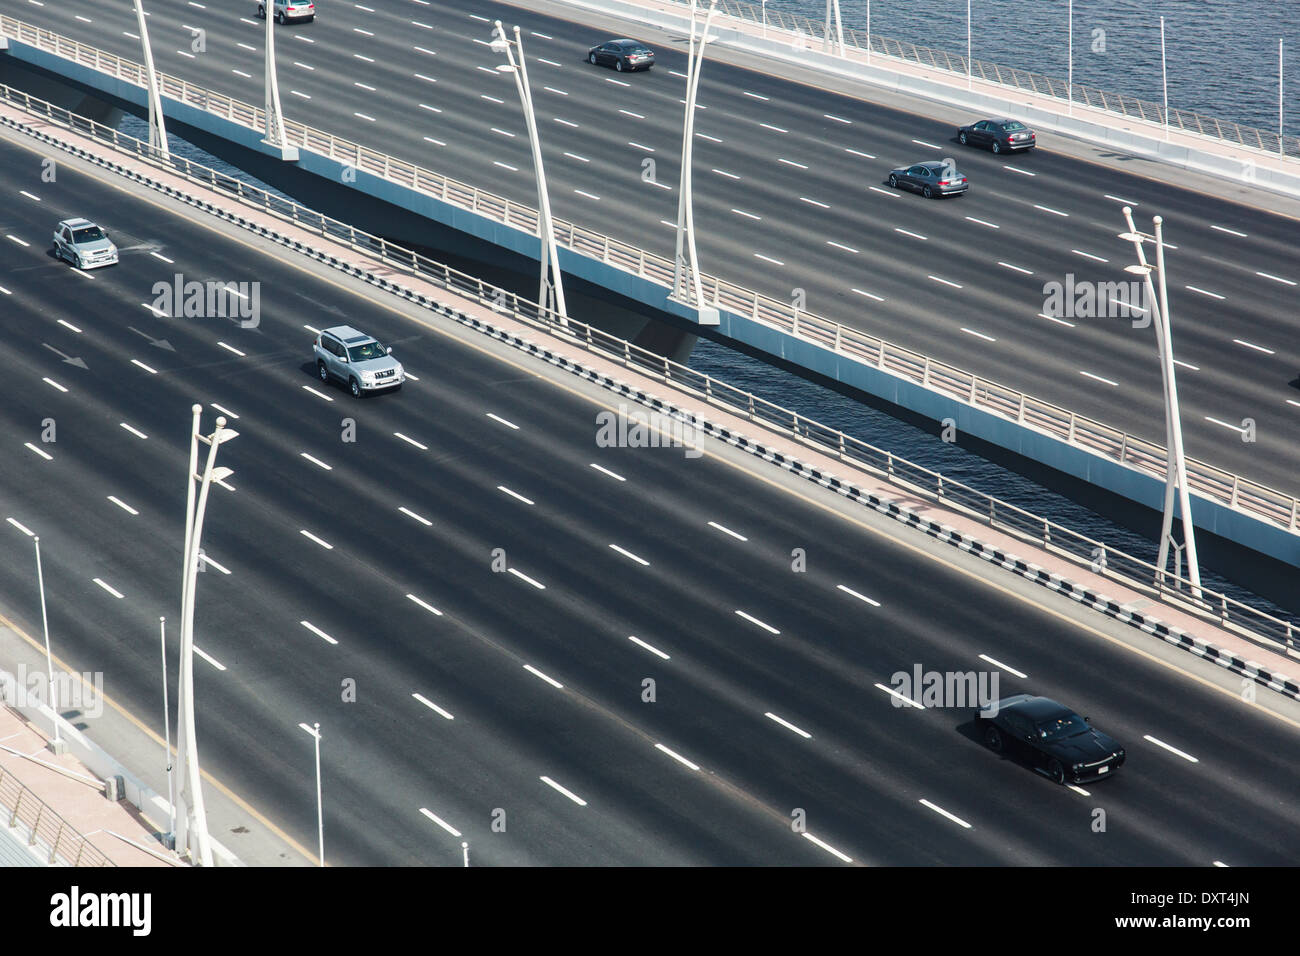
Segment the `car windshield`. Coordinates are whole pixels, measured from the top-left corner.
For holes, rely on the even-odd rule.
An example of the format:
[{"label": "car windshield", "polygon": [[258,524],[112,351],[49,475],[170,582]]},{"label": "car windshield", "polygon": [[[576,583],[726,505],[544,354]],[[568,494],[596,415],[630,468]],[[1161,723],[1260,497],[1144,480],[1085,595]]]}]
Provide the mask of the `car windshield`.
[{"label": "car windshield", "polygon": [[98,241],[106,238],[105,232],[97,226],[92,226],[73,230],[73,242],[78,243],[82,243]]},{"label": "car windshield", "polygon": [[1067,712],[1038,725],[1037,729],[1040,737],[1046,740],[1057,740],[1067,738],[1087,730],[1088,726],[1079,715]]},{"label": "car windshield", "polygon": [[348,349],[350,361],[356,363],[381,358],[387,354],[385,348],[377,340],[357,346],[352,347]]},{"label": "car windshield", "polygon": [[1001,125],[1004,131],[1012,132],[1021,130],[1025,128],[1023,124],[1017,121],[1009,121]]}]

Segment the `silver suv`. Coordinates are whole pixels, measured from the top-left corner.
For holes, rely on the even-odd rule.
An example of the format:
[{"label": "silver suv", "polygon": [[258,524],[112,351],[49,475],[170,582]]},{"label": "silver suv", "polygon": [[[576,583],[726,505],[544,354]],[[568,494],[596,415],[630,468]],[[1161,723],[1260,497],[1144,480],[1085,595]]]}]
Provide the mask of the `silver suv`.
[{"label": "silver suv", "polygon": [[83,270],[118,264],[118,250],[102,228],[86,219],[77,218],[62,221],[57,225],[53,238],[56,255]]},{"label": "silver suv", "polygon": [[[316,13],[314,3],[309,0],[272,0],[274,17],[276,21],[283,24],[293,20],[301,20],[314,21]],[[259,2],[257,15],[259,19],[265,18],[266,2]]]},{"label": "silver suv", "polygon": [[391,347],[385,348],[376,339],[349,326],[338,326],[324,330],[316,336],[314,345],[319,379],[327,384],[334,377],[347,384],[352,395],[358,397],[365,393],[390,388],[399,389],[405,379],[403,366],[391,356]]}]

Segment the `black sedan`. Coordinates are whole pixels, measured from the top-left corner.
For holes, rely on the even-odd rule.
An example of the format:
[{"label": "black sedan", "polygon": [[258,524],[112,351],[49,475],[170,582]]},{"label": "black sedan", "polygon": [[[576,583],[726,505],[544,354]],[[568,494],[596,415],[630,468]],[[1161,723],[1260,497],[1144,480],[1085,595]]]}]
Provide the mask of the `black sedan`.
[{"label": "black sedan", "polygon": [[956,195],[966,192],[969,187],[967,178],[952,166],[943,162],[932,161],[892,170],[888,178],[889,185],[894,188],[907,188],[920,193],[927,199],[936,196]]},{"label": "black sedan", "polygon": [[640,42],[628,39],[616,39],[592,48],[588,55],[588,61],[594,65],[611,65],[618,71],[648,70],[654,65],[655,53]]},{"label": "black sedan", "polygon": [[1092,727],[1086,718],[1047,698],[1021,694],[1000,700],[994,705],[981,708],[975,719],[976,727],[991,750],[1024,759],[1034,769],[1060,784],[1076,783],[1107,778],[1125,762],[1125,750],[1116,741]]},{"label": "black sedan", "polygon": [[995,154],[1033,149],[1036,144],[1036,134],[1029,128],[1018,121],[1005,118],[982,120],[958,129],[958,138],[961,144],[978,146],[990,148]]}]

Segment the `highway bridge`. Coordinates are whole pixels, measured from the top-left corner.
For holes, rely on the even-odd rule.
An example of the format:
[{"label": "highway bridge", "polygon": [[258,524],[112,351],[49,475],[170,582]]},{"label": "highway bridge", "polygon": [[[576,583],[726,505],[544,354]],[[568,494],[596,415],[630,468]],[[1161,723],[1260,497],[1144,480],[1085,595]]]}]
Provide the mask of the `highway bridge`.
[{"label": "highway bridge", "polygon": [[[189,404],[228,416],[241,435],[221,455],[236,472],[210,504],[196,626],[200,748],[208,773],[302,847],[314,844],[313,781],[299,722],[322,722],[327,845],[334,864],[459,864],[463,838],[479,864],[1289,864],[1300,850],[1292,748],[1300,707],[1266,690],[1268,708],[1242,700],[1235,676],[1057,594],[1014,584],[994,567],[849,504],[718,442],[694,458],[677,449],[600,448],[594,440],[596,413],[617,406],[611,393],[87,163],[59,153],[56,181],[41,178],[49,150],[6,128],[0,135],[0,178],[5,184],[0,329],[13,352],[1,415],[0,589],[13,616],[35,634],[28,530],[42,536],[50,627],[60,654],[77,669],[104,672],[106,693],[157,733],[157,619],[175,606]],[[1027,691],[1071,702],[1128,745],[1128,765],[1104,787],[1060,789],[983,749],[962,710],[896,706],[890,676],[919,666],[938,672],[996,672],[1004,694]],[[314,379],[312,330],[346,320],[392,344],[412,377],[401,392],[358,402]],[[149,292],[178,273],[197,281],[260,282],[260,320],[158,317]],[[51,256],[50,224],[75,215],[109,223],[122,253],[120,266],[81,274]]]},{"label": "highway bridge", "polygon": [[[1236,502],[1233,474],[1281,491],[1268,499],[1272,531],[1295,526],[1296,361],[1289,325],[1296,303],[1294,200],[1168,170],[1046,134],[1033,156],[1001,157],[959,150],[952,137],[957,111],[773,65],[716,45],[705,68],[698,125],[696,203],[704,268],[780,303],[801,298],[807,310],[1068,410],[1078,414],[1117,428],[1110,452],[1163,436],[1153,333],[1125,319],[1050,318],[1042,314],[1046,282],[1125,280],[1131,249],[1118,238],[1121,204],[1166,218],[1184,427],[1189,455],[1226,471],[1223,500]],[[524,26],[556,215],[653,254],[671,254],[682,93],[680,35],[649,32],[662,50],[654,72],[622,78],[581,62],[586,48],[619,24],[601,16],[581,26],[556,3],[543,13],[497,4],[474,10],[430,2],[330,7],[314,23],[280,30],[281,84],[286,111],[327,134],[381,147],[398,160],[444,171],[526,208],[534,189],[520,113],[487,45],[489,21],[498,16]],[[159,68],[203,88],[250,103],[260,100],[260,23],[240,7],[189,4],[182,16],[150,17]],[[989,427],[975,416],[958,416],[963,429],[1151,504],[1161,483],[1097,465],[1092,451],[1071,457],[1025,428]],[[139,58],[130,7],[68,4],[25,8],[22,19],[120,56]],[[928,203],[884,188],[884,176],[894,164],[955,154],[975,187],[958,202]],[[1196,512],[1216,532],[1286,560],[1300,560],[1293,536],[1263,535],[1231,505],[1212,511]],[[327,200],[294,170],[262,166],[256,172],[292,193]],[[892,399],[936,415],[956,405],[932,402],[878,378],[870,380]],[[798,365],[807,356],[781,337],[758,333],[749,343]],[[427,235],[399,237],[482,249],[431,226]],[[832,376],[855,364],[835,359],[808,363]],[[410,223],[390,217],[390,231],[410,231]],[[204,51],[193,53],[196,30],[203,31]],[[970,395],[999,390],[971,382]]]}]

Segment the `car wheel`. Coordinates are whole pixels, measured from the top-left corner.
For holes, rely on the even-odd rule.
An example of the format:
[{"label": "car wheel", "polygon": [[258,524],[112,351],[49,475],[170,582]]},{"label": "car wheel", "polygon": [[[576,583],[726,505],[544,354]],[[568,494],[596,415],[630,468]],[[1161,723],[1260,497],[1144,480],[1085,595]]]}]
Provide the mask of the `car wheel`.
[{"label": "car wheel", "polygon": [[995,140],[991,144],[991,149],[994,154],[999,154],[1001,151],[1001,145],[999,141]]},{"label": "car wheel", "polygon": [[623,62],[620,58],[619,60],[616,60],[615,65],[616,71],[620,72],[624,71]]},{"label": "car wheel", "polygon": [[891,188],[898,188],[899,183],[896,175],[891,174],[888,181]]},{"label": "car wheel", "polygon": [[1065,773],[1064,768],[1059,760],[1054,758],[1048,763],[1047,772],[1049,776],[1055,783],[1064,785],[1065,781]]},{"label": "car wheel", "polygon": [[964,131],[959,134],[959,142],[963,145],[967,145],[968,141],[968,136]]},{"label": "car wheel", "polygon": [[359,379],[358,381],[355,377],[350,379],[350,392],[354,398],[360,398],[362,394]]},{"label": "car wheel", "polygon": [[927,185],[928,186],[923,187],[922,194],[926,199],[931,199],[933,196],[933,191],[931,187]]},{"label": "car wheel", "polygon": [[329,373],[326,364],[322,361],[318,359],[318,375],[321,381],[328,384],[329,378]]},{"label": "car wheel", "polygon": [[590,64],[595,65],[597,64],[597,57],[595,53],[590,53],[588,59]]},{"label": "car wheel", "polygon": [[73,263],[75,267],[79,270],[84,271],[83,262],[81,256],[78,254],[74,254]]},{"label": "car wheel", "polygon": [[985,733],[985,741],[990,750],[1000,753],[1002,752],[1004,745],[1001,733],[996,726],[989,725]]}]

